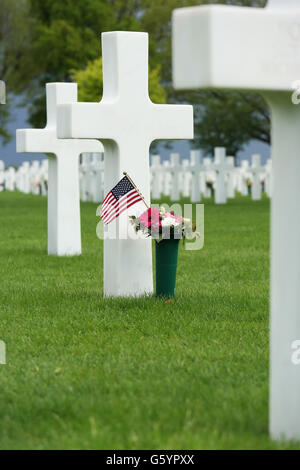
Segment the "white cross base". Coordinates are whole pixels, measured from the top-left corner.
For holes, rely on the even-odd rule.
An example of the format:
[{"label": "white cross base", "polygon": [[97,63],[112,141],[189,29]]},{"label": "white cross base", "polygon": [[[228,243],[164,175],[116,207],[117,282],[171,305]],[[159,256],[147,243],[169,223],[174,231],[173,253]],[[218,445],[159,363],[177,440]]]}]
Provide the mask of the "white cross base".
[{"label": "white cross base", "polygon": [[99,141],[74,141],[57,139],[56,106],[60,103],[66,103],[77,102],[77,85],[73,83],[53,83],[46,85],[47,105],[47,124],[45,129],[22,129],[16,131],[17,153],[43,153],[52,155],[47,155],[49,159],[48,194],[48,254],[61,256],[80,255],[81,251],[80,204],[79,195],[79,155],[83,152],[103,152],[103,147]]},{"label": "white cross base", "polygon": [[[151,102],[148,92],[148,37],[147,33],[127,32],[108,32],[102,34],[103,68],[103,97],[100,103],[63,104],[58,107],[58,135],[62,138],[102,138],[105,150],[105,194],[122,178],[124,170],[131,177],[145,198],[146,202],[150,204],[150,181],[149,148],[152,141],[158,139],[180,139],[193,138],[193,106],[173,105],[159,105]],[[128,215],[136,215],[146,208],[140,201],[107,226],[104,242],[104,296],[138,296],[153,293],[151,239],[132,239],[127,237],[128,225]]]},{"label": "white cross base", "polygon": [[275,438],[300,439],[300,366],[292,361],[294,341],[300,339],[300,219],[299,215],[300,195],[300,106],[292,104],[291,96],[293,83],[300,78],[300,0],[272,0],[265,9],[227,6],[207,6],[186,8],[175,10],[173,18],[173,67],[175,88],[218,88],[256,90],[266,96],[271,108],[272,120],[273,197],[271,215],[271,363],[270,394],[270,434]]}]

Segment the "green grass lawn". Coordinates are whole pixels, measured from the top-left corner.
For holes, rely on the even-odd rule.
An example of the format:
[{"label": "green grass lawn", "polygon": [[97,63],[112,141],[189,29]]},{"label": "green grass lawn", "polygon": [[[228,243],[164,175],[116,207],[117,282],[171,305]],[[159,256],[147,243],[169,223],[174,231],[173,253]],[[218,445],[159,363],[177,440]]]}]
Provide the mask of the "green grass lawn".
[{"label": "green grass lawn", "polygon": [[300,444],[273,443],[268,437],[268,321],[269,271],[269,201],[253,202],[248,198],[237,198],[225,206],[216,206],[210,201],[205,201],[205,248],[200,251],[187,251],[180,247],[176,302],[169,304],[155,298],[127,299],[102,299],[102,242],[96,238],[96,204],[82,203],[83,256],[71,258],[47,257],[47,241],[46,198],[7,192],[0,195],[0,339],[5,341],[7,349],[7,365],[0,365],[1,398],[0,403],[0,449],[243,449],[300,448]]}]

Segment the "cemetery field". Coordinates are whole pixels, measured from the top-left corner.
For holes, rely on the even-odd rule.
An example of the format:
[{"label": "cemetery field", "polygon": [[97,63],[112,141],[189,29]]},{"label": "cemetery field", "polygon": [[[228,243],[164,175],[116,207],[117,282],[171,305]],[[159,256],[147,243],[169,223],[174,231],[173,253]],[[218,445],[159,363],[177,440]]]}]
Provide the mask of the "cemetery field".
[{"label": "cemetery field", "polygon": [[272,443],[268,437],[269,215],[269,199],[254,203],[247,197],[237,197],[224,206],[215,206],[211,200],[205,201],[205,248],[200,251],[185,251],[181,244],[178,270],[176,302],[168,303],[153,298],[131,299],[102,299],[102,242],[96,238],[96,204],[82,203],[83,256],[73,258],[47,257],[47,239],[46,198],[36,196],[5,192],[0,194],[0,339],[6,343],[7,365],[0,365],[0,449],[265,449],[300,448],[300,443]]}]

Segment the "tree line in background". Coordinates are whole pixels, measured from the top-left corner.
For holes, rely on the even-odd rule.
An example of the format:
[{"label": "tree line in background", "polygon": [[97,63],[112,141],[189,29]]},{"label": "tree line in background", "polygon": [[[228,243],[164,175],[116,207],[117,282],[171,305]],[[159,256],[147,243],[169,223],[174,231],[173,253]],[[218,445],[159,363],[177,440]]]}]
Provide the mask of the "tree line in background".
[{"label": "tree line in background", "polygon": [[[217,1],[179,0],[7,0],[0,0],[0,79],[6,80],[8,92],[11,96],[20,95],[29,113],[29,123],[35,127],[43,127],[45,123],[45,83],[57,81],[77,81],[79,86],[79,100],[84,101],[99,101],[102,93],[102,70],[100,32],[116,30],[143,31],[149,32],[149,86],[151,99],[155,102],[190,103],[195,105],[195,136],[194,145],[199,146],[209,153],[217,146],[225,146],[230,154],[237,154],[252,138],[266,143],[270,143],[270,119],[268,109],[262,98],[258,94],[217,91],[175,91],[172,86],[171,65],[171,11],[179,7],[214,3],[262,7],[266,5],[266,0]],[[1,107],[0,118],[0,136],[4,141],[9,139],[7,128],[10,111],[9,105]]]}]

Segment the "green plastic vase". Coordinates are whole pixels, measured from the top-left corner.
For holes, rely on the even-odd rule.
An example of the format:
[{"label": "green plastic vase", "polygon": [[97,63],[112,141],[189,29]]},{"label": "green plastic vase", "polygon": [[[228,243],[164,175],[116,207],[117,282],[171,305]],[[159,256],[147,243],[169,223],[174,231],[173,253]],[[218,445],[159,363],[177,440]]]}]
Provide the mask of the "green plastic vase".
[{"label": "green plastic vase", "polygon": [[156,271],[156,297],[163,297],[167,298],[174,297],[176,281],[176,276],[178,255],[178,251],[179,239],[166,239],[159,242],[155,242],[155,253],[156,257],[155,261]]}]

